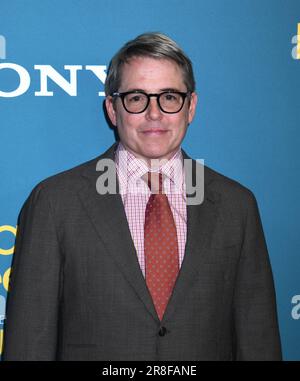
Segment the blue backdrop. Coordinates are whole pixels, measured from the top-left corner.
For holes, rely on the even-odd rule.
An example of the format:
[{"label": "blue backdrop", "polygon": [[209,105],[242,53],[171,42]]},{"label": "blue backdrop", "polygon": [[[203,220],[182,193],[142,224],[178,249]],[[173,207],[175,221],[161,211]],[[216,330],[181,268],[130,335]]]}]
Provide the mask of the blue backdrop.
[{"label": "blue backdrop", "polygon": [[[203,158],[206,164],[249,187],[257,196],[274,274],[284,358],[288,360],[300,360],[300,292],[299,187],[300,161],[298,153],[300,142],[299,122],[300,118],[300,36],[297,56],[297,32],[300,21],[300,0],[117,0],[46,0],[42,1],[0,0],[0,239],[0,295],[1,335],[7,288],[18,214],[25,199],[35,184],[46,177],[93,158],[106,149],[114,140],[114,135],[105,122],[102,109],[103,69],[117,49],[126,41],[145,31],[161,31],[176,40],[191,58],[194,64],[199,102],[196,118],[190,127],[183,147],[193,158]],[[56,74],[57,84],[49,78],[46,90],[46,69],[50,77],[55,71],[65,78],[65,82]]]}]

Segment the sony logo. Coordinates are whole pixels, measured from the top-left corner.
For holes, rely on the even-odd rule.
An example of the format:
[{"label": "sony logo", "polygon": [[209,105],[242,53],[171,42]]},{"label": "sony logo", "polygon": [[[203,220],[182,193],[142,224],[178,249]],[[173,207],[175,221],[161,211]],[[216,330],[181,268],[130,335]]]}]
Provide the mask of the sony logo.
[{"label": "sony logo", "polygon": [[[106,75],[106,65],[87,65],[83,67],[82,65],[64,65],[64,70],[68,72],[68,80],[50,65],[34,65],[35,70],[39,71],[40,85],[40,89],[33,94],[36,96],[53,96],[53,91],[48,91],[48,85],[49,79],[56,83],[64,92],[71,96],[77,96],[77,83],[78,73],[83,70],[92,72],[95,77],[103,84],[105,83]],[[22,66],[18,64],[4,62],[6,63],[0,63],[0,70],[13,70],[19,76],[19,83],[17,87],[10,91],[4,91],[0,89],[0,97],[11,98],[20,96],[27,92],[30,86],[31,80],[29,72]],[[98,96],[104,96],[105,95],[103,91],[99,91]]]}]

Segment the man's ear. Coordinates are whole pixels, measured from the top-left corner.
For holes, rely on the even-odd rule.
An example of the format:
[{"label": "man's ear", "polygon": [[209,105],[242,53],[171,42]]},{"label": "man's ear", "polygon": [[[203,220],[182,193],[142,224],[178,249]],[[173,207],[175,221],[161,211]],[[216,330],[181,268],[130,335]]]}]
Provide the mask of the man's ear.
[{"label": "man's ear", "polygon": [[106,107],[107,113],[112,124],[115,126],[117,125],[116,118],[116,112],[113,98],[111,96],[107,96],[105,101],[105,105]]},{"label": "man's ear", "polygon": [[190,124],[194,118],[196,110],[197,103],[198,99],[197,94],[194,92],[193,92],[190,97],[190,101],[188,115],[188,123]]}]

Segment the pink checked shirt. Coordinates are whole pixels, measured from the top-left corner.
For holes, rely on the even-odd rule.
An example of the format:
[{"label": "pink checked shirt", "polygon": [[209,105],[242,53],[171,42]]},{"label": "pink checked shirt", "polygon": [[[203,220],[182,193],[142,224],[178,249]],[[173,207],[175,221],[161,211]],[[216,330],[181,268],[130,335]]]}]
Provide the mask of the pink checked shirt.
[{"label": "pink checked shirt", "polygon": [[[120,191],[131,234],[136,250],[139,263],[143,274],[145,277],[144,242],[144,226],[146,205],[150,196],[151,192],[147,184],[142,178],[149,170],[145,162],[137,158],[132,154],[119,142],[116,152],[115,159]],[[186,242],[187,222],[186,197],[184,173],[183,168],[183,158],[180,148],[171,159],[160,166],[156,169],[161,171],[163,175],[163,189],[167,196],[173,215],[176,226],[179,252],[179,266],[181,266],[183,260]]]}]

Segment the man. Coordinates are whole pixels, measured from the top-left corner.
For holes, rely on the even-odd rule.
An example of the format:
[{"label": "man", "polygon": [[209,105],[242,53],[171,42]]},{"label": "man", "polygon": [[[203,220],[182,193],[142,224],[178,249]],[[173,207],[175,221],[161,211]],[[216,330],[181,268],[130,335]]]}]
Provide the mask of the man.
[{"label": "man", "polygon": [[[273,280],[262,228],[255,198],[251,192],[239,184],[194,161],[192,167],[183,164],[190,159],[180,148],[188,126],[193,121],[197,100],[191,62],[174,41],[162,34],[148,33],[128,42],[114,57],[110,63],[106,85],[106,109],[111,122],[116,126],[120,141],[98,158],[41,182],[33,191],[21,212],[8,300],[4,347],[4,360],[280,360],[281,356]],[[194,202],[189,179],[196,180],[199,167],[204,172],[204,192],[200,202]],[[106,183],[116,184],[116,191],[105,192]],[[110,161],[114,163],[115,172],[108,169]],[[203,183],[198,181],[200,191]]]}]

